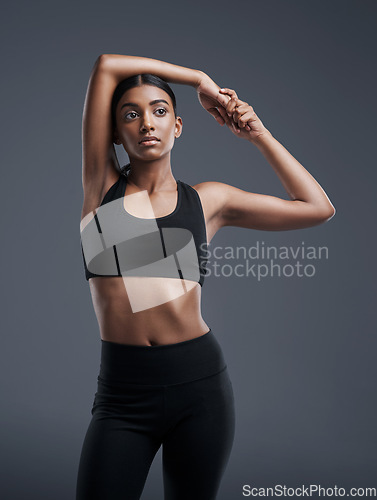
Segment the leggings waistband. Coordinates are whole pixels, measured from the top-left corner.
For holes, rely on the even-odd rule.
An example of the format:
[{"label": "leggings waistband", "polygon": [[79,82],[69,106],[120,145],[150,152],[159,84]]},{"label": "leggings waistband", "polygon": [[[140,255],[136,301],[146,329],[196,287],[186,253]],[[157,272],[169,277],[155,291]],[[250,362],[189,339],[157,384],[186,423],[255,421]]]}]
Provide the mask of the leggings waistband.
[{"label": "leggings waistband", "polygon": [[221,347],[211,329],[207,333],[189,340],[172,344],[149,346],[119,344],[101,339],[101,362],[98,380],[118,385],[126,384],[168,385],[192,381],[218,373],[227,367]]}]

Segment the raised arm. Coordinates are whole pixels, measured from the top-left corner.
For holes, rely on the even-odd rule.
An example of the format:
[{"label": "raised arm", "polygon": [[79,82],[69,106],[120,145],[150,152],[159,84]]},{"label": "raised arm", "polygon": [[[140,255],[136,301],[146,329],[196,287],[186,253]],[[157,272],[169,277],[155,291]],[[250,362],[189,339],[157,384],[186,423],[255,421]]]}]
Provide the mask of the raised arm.
[{"label": "raised arm", "polygon": [[216,120],[223,126],[224,122],[236,136],[247,140],[258,147],[279,178],[291,199],[287,200],[272,196],[248,192],[229,185],[217,182],[205,182],[199,185],[211,195],[213,211],[217,219],[217,228],[224,226],[234,226],[262,230],[287,230],[311,227],[327,221],[335,215],[335,208],[321,186],[305,168],[289,153],[283,145],[276,140],[263,124],[251,106],[238,98],[236,92],[231,89],[220,89],[219,92],[228,97],[228,105],[218,108],[221,119]]},{"label": "raised arm", "polygon": [[89,205],[93,206],[93,202],[98,202],[100,194],[104,184],[107,171],[111,168],[116,170],[119,166],[117,162],[113,143],[111,117],[111,102],[112,96],[117,84],[116,79],[104,69],[104,60],[101,55],[95,62],[89,80],[84,105],[82,123],[82,181],[84,193],[84,206]]},{"label": "raised arm", "polygon": [[172,83],[183,84],[189,85],[195,87],[198,85],[203,73],[199,70],[192,69],[185,67],[176,65],[156,59],[136,56],[112,54],[104,54],[100,56],[108,73],[115,79],[117,83],[127,78],[136,74],[149,73],[156,75],[165,80]]}]

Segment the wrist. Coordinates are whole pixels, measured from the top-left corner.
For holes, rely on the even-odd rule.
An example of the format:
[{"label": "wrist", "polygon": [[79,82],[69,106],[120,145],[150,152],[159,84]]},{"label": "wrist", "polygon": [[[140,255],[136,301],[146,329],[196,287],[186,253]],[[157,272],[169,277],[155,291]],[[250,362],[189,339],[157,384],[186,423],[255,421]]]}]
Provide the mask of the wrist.
[{"label": "wrist", "polygon": [[195,75],[195,82],[193,86],[197,89],[201,84],[204,79],[209,78],[207,74],[200,70],[194,70],[196,74]]},{"label": "wrist", "polygon": [[261,150],[272,140],[273,140],[273,137],[270,131],[266,129],[265,131],[260,134],[255,138],[249,140],[250,142],[256,146]]}]

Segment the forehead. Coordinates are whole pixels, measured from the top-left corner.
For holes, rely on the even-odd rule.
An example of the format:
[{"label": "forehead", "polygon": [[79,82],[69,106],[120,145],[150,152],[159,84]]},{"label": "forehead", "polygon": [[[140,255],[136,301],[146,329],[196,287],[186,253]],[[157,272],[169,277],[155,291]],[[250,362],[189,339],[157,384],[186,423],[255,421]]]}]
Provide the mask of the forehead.
[{"label": "forehead", "polygon": [[143,86],[130,88],[125,92],[119,101],[118,105],[119,109],[123,109],[128,102],[132,106],[149,106],[151,101],[163,99],[167,105],[172,106],[172,102],[169,94],[162,89],[158,87],[150,85],[141,85]]}]

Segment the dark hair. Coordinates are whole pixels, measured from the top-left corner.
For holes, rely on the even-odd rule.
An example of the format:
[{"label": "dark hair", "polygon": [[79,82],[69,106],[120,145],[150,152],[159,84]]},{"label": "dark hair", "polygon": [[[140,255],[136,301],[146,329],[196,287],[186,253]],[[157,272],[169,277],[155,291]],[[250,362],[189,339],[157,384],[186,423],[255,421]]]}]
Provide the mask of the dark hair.
[{"label": "dark hair", "polygon": [[[165,91],[170,97],[172,101],[175,117],[177,117],[176,100],[175,95],[168,83],[163,79],[153,74],[144,73],[135,75],[121,81],[117,86],[114,91],[111,104],[111,114],[113,130],[115,130],[116,124],[116,108],[119,101],[125,92],[130,89],[136,87],[141,86],[144,84],[153,85]],[[122,173],[128,174],[130,169],[130,162],[121,169]]]}]

